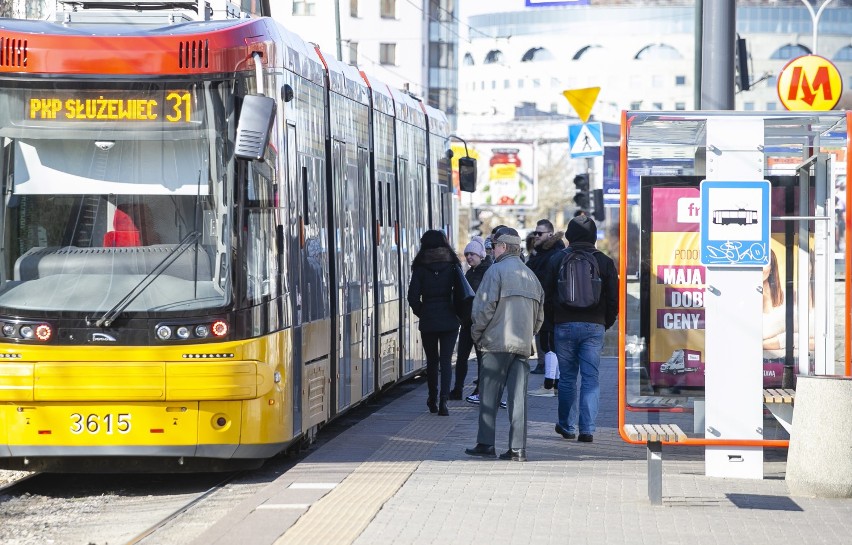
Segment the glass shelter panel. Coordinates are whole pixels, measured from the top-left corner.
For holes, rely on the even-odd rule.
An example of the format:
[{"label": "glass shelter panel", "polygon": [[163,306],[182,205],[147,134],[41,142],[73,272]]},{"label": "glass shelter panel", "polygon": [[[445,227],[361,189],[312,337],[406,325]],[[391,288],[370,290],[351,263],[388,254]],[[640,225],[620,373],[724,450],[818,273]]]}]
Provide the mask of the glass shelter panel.
[{"label": "glass shelter panel", "polygon": [[[628,158],[623,173],[635,172],[638,164],[651,174],[639,176],[638,202],[633,190],[621,194],[622,223],[639,211],[640,237],[627,237],[627,248],[622,248],[622,255],[639,255],[639,280],[622,267],[623,312],[620,317],[623,384],[621,395],[622,424],[677,424],[688,436],[691,444],[716,444],[712,432],[704,427],[705,372],[710,364],[705,360],[705,328],[705,304],[708,291],[707,268],[701,263],[700,222],[702,201],[699,187],[717,150],[707,148],[707,116],[753,115],[740,113],[626,112],[627,127],[621,156]],[[764,389],[794,389],[797,375],[845,373],[844,255],[840,241],[844,219],[835,216],[839,200],[838,172],[847,161],[848,132],[844,114],[838,112],[769,114],[754,112],[764,123],[762,172],[770,184],[770,264],[762,268],[762,340],[762,364]],[[762,431],[765,445],[787,441],[789,434],[767,413]],[[681,165],[677,174],[658,174],[645,167],[675,161]]]}]

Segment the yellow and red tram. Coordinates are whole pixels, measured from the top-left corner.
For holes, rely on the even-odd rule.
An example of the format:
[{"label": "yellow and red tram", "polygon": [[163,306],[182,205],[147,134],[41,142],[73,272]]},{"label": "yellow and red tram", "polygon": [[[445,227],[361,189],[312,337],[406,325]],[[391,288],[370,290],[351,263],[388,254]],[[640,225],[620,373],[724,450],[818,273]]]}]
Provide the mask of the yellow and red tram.
[{"label": "yellow and red tram", "polygon": [[[453,229],[454,207],[445,154],[449,129],[443,114],[331,58],[268,18],[180,21],[132,24],[130,11],[117,26],[0,19],[0,183],[2,190],[0,257],[0,466],[7,468],[58,469],[138,468],[222,468],[237,460],[252,463],[270,457],[384,387],[418,372],[425,366],[413,318],[401,294],[420,234],[427,228]],[[254,96],[267,98],[266,135],[242,131]],[[240,152],[240,140],[255,135],[255,157]]]}]

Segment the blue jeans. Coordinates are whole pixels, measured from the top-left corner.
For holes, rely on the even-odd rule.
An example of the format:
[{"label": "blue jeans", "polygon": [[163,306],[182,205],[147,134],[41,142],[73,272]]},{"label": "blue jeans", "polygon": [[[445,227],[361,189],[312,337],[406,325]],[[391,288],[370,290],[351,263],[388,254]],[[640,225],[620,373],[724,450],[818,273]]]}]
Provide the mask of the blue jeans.
[{"label": "blue jeans", "polygon": [[[571,433],[576,433],[579,419],[579,434],[593,434],[596,428],[595,422],[599,406],[600,389],[599,384],[599,366],[605,328],[600,324],[584,322],[568,322],[555,324],[555,345],[560,374],[558,386],[558,422],[561,427]],[[578,372],[581,380],[579,402],[576,402]]]}]

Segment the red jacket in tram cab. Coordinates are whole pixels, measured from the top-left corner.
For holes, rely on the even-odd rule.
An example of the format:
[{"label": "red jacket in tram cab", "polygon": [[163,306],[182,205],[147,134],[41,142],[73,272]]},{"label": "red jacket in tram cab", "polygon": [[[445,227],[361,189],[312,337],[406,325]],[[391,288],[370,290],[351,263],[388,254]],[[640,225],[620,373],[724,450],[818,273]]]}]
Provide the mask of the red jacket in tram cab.
[{"label": "red jacket in tram cab", "polygon": [[104,236],[103,247],[121,247],[138,246],[141,244],[140,233],[131,217],[119,206],[115,212],[113,221],[114,231],[108,231]]}]

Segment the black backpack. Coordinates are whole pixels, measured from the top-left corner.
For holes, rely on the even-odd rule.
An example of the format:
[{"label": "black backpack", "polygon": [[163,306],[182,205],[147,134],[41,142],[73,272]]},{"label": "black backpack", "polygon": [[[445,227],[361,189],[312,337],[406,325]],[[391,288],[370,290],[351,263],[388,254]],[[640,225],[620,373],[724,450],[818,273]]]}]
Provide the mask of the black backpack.
[{"label": "black backpack", "polygon": [[594,256],[597,250],[589,251],[569,248],[564,251],[558,274],[557,287],[557,300],[564,307],[574,309],[588,309],[598,305],[602,289],[602,281],[597,260]]}]

